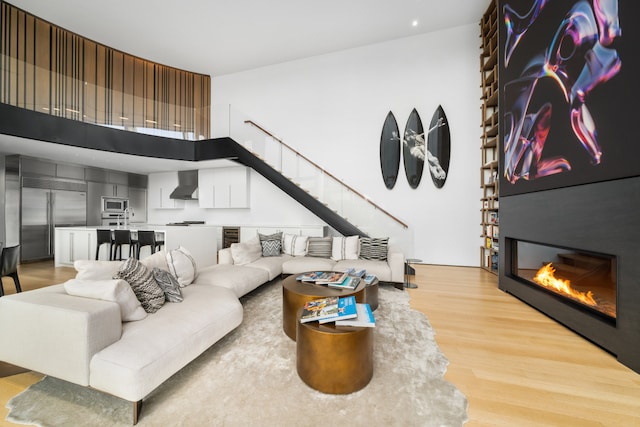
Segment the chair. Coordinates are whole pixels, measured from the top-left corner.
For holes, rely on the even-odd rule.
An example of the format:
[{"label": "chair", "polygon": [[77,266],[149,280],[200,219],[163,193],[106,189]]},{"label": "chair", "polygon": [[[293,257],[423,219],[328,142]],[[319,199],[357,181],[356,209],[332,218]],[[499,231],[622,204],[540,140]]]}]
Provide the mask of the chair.
[{"label": "chair", "polygon": [[109,260],[113,260],[113,255],[112,250],[113,252],[114,241],[112,237],[112,232],[108,229],[97,229],[97,241],[96,254],[95,259],[98,260],[99,258],[99,253],[100,249],[103,244],[109,244]]},{"label": "chair", "polygon": [[[113,253],[112,260],[122,260],[122,245],[129,245],[129,259],[137,253],[136,248],[137,250],[138,241],[131,238],[131,234],[130,230],[114,230]],[[119,249],[119,258],[117,255]]]},{"label": "chair", "polygon": [[137,257],[139,260],[141,248],[145,246],[150,246],[151,254],[155,253],[156,250],[160,250],[161,246],[165,244],[163,240],[156,240],[155,231],[149,230],[138,230],[138,236]]},{"label": "chair", "polygon": [[[7,276],[13,278],[16,290],[16,292],[22,292],[18,276],[17,269],[20,253],[20,245],[15,245],[17,246],[3,248],[0,257],[0,278]],[[0,297],[4,295],[4,290],[0,279]]]}]

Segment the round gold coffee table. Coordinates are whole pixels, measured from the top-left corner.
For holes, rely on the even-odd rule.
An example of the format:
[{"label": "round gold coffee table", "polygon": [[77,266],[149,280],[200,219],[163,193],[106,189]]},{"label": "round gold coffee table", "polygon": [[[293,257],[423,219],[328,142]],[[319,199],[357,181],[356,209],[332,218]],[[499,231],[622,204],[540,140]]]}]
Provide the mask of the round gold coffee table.
[{"label": "round gold coffee table", "polygon": [[[337,326],[333,323],[320,324],[317,322],[299,323],[297,330],[296,350],[297,368],[298,375],[308,385],[314,389],[328,394],[346,394],[355,392],[365,387],[371,380],[373,373],[373,328],[360,327]],[[300,309],[296,317],[299,318]]]},{"label": "round gold coffee table", "polygon": [[365,303],[365,284],[362,279],[356,288],[352,290],[331,288],[326,285],[317,285],[313,283],[301,282],[296,280],[297,275],[291,275],[283,280],[283,330],[288,337],[295,341],[296,339],[296,329],[298,321],[297,316],[297,311],[309,301],[320,298],[332,296],[344,297],[351,295],[355,296],[356,302],[361,303]]}]

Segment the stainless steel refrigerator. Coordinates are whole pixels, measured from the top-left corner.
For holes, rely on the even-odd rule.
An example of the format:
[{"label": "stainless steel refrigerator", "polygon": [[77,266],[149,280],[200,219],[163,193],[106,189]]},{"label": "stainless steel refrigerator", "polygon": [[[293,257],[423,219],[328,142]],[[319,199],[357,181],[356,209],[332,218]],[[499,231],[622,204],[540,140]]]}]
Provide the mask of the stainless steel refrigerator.
[{"label": "stainless steel refrigerator", "polygon": [[52,258],[54,253],[54,233],[55,227],[68,226],[86,226],[86,192],[22,187],[21,198],[21,261],[48,259]]}]

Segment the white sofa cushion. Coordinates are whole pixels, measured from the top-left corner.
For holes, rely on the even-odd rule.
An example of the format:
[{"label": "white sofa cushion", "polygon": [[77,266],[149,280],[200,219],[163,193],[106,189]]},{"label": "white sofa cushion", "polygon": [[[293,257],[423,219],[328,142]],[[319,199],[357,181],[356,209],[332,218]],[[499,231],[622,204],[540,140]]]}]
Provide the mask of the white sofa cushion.
[{"label": "white sofa cushion", "polygon": [[153,270],[153,268],[158,268],[169,272],[169,267],[167,261],[167,251],[163,249],[161,250],[141,259],[140,262],[142,264],[150,270]]},{"label": "white sofa cushion", "polygon": [[254,268],[246,266],[223,264],[219,264],[201,269],[195,281],[196,284],[201,284],[212,285],[227,288],[233,291],[237,298],[242,296],[268,281],[269,277],[267,270],[259,268]]},{"label": "white sofa cushion", "polygon": [[252,238],[245,242],[239,243],[232,243],[230,247],[233,263],[237,265],[244,265],[252,262],[258,259],[262,256],[262,249],[258,236]]},{"label": "white sofa cushion", "polygon": [[281,255],[277,257],[262,257],[251,263],[245,265],[246,267],[257,268],[262,269],[266,271],[268,275],[268,280],[272,280],[283,273],[282,269],[283,261],[293,258],[288,255]]},{"label": "white sofa cushion", "polygon": [[121,339],[99,352],[90,360],[90,386],[94,388],[134,402],[142,399],[171,376],[235,328],[242,322],[243,314],[242,304],[230,290],[221,287],[195,284],[182,289],[184,300],[181,304],[167,304],[155,314],[149,316],[142,322],[123,323]]},{"label": "white sofa cushion", "polygon": [[148,315],[142,307],[131,287],[126,281],[118,279],[106,280],[89,280],[71,279],[63,284],[66,292],[70,295],[116,302],[120,307],[122,322],[143,320]]},{"label": "white sofa cushion", "polygon": [[307,247],[307,242],[308,236],[299,235],[293,234],[289,234],[285,233],[283,236],[283,246],[282,250],[284,254],[295,256],[302,256],[306,255]]},{"label": "white sofa cushion", "polygon": [[330,258],[332,254],[332,237],[309,237],[307,241],[307,256],[312,257]]},{"label": "white sofa cushion", "polygon": [[196,264],[190,252],[180,245],[177,249],[167,251],[166,258],[169,272],[175,277],[176,277],[181,287],[187,286],[193,282],[197,274]]},{"label": "white sofa cushion", "polygon": [[282,263],[282,274],[298,274],[311,271],[332,271],[336,262],[328,258],[310,257],[294,257]]},{"label": "white sofa cushion", "polygon": [[336,261],[347,259],[358,259],[359,241],[359,236],[349,236],[347,237],[333,237],[332,248],[332,259]]},{"label": "white sofa cushion", "polygon": [[73,267],[77,270],[76,279],[87,280],[111,280],[116,273],[118,272],[124,261],[76,260]]}]

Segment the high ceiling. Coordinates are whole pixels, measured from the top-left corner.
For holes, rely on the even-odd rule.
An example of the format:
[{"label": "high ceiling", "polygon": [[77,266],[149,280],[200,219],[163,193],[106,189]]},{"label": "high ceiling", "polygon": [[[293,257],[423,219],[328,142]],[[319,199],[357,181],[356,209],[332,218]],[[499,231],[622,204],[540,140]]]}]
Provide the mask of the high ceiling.
[{"label": "high ceiling", "polygon": [[[479,22],[490,0],[180,0],[54,0],[8,0],[11,4],[61,27],[108,46],[145,59],[190,71],[206,74],[212,77],[385,41]],[[183,162],[152,160],[141,163],[135,156],[119,156],[117,162],[110,158],[117,155],[43,143],[31,144],[28,153],[19,139],[3,136],[0,140],[0,152],[16,153],[105,167],[117,164],[124,170],[136,170],[141,173],[193,167]]]},{"label": "high ceiling", "polygon": [[33,0],[8,0],[15,6],[82,36],[145,59],[195,72],[216,76],[302,58],[477,22],[488,5],[490,0],[196,0],[57,0],[53,1]]}]

